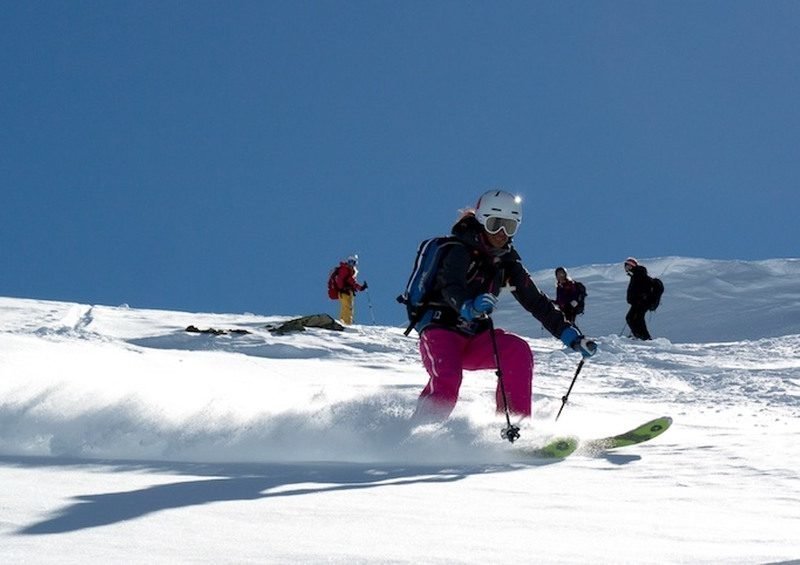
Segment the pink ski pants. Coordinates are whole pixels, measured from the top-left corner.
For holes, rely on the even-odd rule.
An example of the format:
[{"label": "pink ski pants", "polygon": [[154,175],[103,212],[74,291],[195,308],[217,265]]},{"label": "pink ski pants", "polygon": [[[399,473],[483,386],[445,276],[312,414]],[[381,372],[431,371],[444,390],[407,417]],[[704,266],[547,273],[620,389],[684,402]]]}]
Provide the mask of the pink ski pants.
[{"label": "pink ski pants", "polygon": [[[468,336],[442,328],[429,328],[422,333],[420,340],[421,358],[430,378],[419,398],[415,418],[423,420],[435,420],[446,419],[455,407],[458,397],[464,370],[496,369],[494,351],[489,330],[474,336]],[[532,382],[534,361],[532,352],[528,344],[518,336],[496,329],[495,333],[509,412],[519,417],[529,417],[531,413]],[[499,414],[505,410],[498,378],[496,393],[496,408]]]}]

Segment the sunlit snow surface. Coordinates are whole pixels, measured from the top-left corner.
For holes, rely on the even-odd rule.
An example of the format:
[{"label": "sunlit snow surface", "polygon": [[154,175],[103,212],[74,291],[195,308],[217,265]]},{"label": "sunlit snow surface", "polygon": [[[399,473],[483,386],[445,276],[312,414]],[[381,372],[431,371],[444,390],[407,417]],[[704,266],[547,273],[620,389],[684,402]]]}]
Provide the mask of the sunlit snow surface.
[{"label": "sunlit snow surface", "polygon": [[[768,268],[794,276],[794,287],[778,275],[773,288],[762,263],[725,264],[672,258],[674,273],[663,307],[650,320],[654,335],[666,335],[681,319],[699,333],[708,316],[733,320],[737,312],[718,313],[729,297],[708,295],[697,308],[683,311],[672,301],[692,293],[691,280],[676,275],[692,266],[735,289],[757,284],[757,292],[734,292],[749,325],[737,339],[719,339],[713,323],[707,335],[660,337],[646,344],[619,335],[621,328],[593,334],[601,343],[600,353],[586,364],[557,425],[553,420],[579,360],[504,297],[496,322],[525,335],[535,353],[534,419],[521,423],[523,445],[536,445],[554,435],[571,434],[587,439],[625,431],[655,416],[673,416],[673,428],[652,442],[595,457],[575,455],[561,462],[526,461],[498,435],[504,420],[493,413],[494,373],[466,373],[459,406],[447,424],[414,428],[407,422],[427,376],[419,361],[414,337],[405,338],[400,327],[353,326],[342,333],[316,329],[275,337],[264,326],[286,319],[248,314],[203,314],[0,298],[0,562],[167,562],[502,563],[539,562],[596,563],[767,563],[800,559],[800,345],[796,261],[776,261]],[[610,271],[603,284],[588,285],[596,317],[583,316],[582,328],[610,326],[625,317],[606,303],[626,282]],[[788,319],[750,314],[771,307],[763,295],[793,299]],[[183,331],[189,326],[250,330],[246,335],[198,335]],[[585,279],[602,278],[605,267],[585,267]]]}]

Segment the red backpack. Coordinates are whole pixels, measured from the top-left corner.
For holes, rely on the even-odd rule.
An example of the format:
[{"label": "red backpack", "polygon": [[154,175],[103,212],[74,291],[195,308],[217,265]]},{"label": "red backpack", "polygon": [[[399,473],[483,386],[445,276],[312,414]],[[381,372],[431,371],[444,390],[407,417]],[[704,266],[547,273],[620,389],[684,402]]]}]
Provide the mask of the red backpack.
[{"label": "red backpack", "polygon": [[328,295],[330,299],[335,300],[339,300],[339,290],[336,283],[336,278],[339,268],[340,267],[335,267],[332,271],[329,277],[328,282]]}]

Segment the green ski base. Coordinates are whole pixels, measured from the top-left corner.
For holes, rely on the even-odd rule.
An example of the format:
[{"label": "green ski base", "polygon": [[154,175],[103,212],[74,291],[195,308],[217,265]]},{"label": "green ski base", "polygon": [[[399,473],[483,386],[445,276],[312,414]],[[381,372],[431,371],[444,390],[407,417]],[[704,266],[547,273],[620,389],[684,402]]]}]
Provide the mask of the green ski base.
[{"label": "green ski base", "polygon": [[617,435],[585,442],[581,446],[581,451],[593,452],[595,453],[642,443],[657,437],[666,431],[672,424],[672,417],[662,417],[650,421],[622,434]]},{"label": "green ski base", "polygon": [[548,459],[555,458],[565,458],[576,450],[579,444],[578,438],[569,436],[559,437],[552,440],[544,446],[536,448],[527,448],[523,449],[523,455],[527,457]]},{"label": "green ski base", "polygon": [[650,421],[622,434],[581,442],[577,438],[572,436],[556,437],[544,446],[536,448],[525,448],[521,450],[522,457],[540,459],[562,459],[577,451],[581,454],[596,455],[609,450],[646,442],[664,433],[672,424],[672,417],[662,417]]}]

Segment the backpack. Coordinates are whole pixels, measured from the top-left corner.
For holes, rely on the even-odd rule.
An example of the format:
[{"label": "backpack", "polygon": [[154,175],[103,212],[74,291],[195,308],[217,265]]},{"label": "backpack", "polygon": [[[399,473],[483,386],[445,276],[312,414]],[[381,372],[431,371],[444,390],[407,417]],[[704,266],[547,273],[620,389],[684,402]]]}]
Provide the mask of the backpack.
[{"label": "backpack", "polygon": [[408,317],[410,323],[403,335],[408,335],[427,310],[429,305],[430,294],[435,284],[437,272],[446,249],[455,244],[460,244],[459,240],[452,236],[439,236],[422,241],[418,248],[413,268],[404,292],[397,297],[397,301],[406,306]]},{"label": "backpack", "polygon": [[663,283],[660,279],[656,278],[652,278],[651,281],[650,299],[650,303],[647,310],[654,311],[657,309],[660,304],[660,301],[664,291],[664,287]]},{"label": "backpack", "polygon": [[585,298],[588,296],[585,285],[581,282],[575,281],[576,288],[577,292],[577,300],[578,304],[574,310],[576,315],[582,314],[584,312],[585,304]]},{"label": "backpack", "polygon": [[329,276],[328,283],[328,297],[333,300],[339,300],[339,289],[336,283],[336,277],[339,267],[335,267],[332,271]]}]

